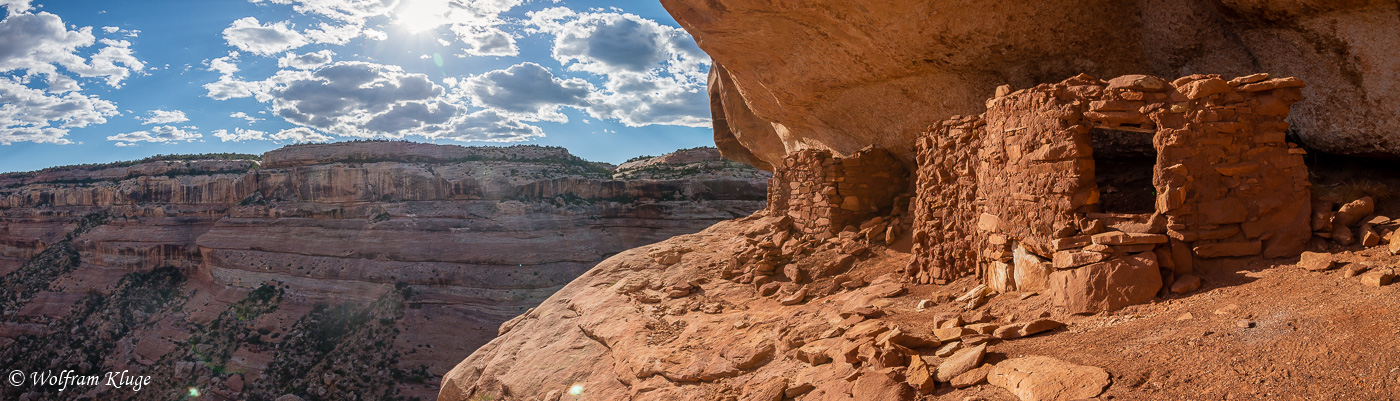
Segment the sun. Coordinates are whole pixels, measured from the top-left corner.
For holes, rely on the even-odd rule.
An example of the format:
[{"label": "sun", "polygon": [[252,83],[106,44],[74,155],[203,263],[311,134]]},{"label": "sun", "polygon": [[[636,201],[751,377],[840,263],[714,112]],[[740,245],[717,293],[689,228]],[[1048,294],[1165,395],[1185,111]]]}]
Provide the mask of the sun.
[{"label": "sun", "polygon": [[450,10],[448,0],[405,0],[393,12],[395,24],[405,30],[414,34],[430,30],[446,23],[446,16]]}]

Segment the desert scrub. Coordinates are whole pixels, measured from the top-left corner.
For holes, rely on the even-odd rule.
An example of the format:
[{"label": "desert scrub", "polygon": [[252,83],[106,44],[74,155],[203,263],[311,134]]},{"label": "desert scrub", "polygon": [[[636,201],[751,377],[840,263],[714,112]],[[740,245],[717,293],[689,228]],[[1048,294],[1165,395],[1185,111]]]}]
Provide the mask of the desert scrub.
[{"label": "desert scrub", "polygon": [[244,395],[250,400],[272,400],[283,394],[294,394],[306,400],[400,400],[395,391],[400,379],[422,376],[422,369],[398,367],[398,354],[391,346],[399,333],[397,322],[402,318],[407,284],[396,289],[387,291],[375,301],[366,305],[345,304],[333,305],[320,304],[294,324],[277,346],[274,358],[263,373],[263,377],[246,390]]},{"label": "desert scrub", "polygon": [[[133,331],[144,328],[160,320],[173,309],[172,305],[184,302],[180,288],[186,279],[179,269],[167,266],[144,272],[131,273],[124,276],[109,295],[92,292],[72,307],[70,314],[48,324],[48,333],[43,335],[26,335],[16,338],[15,343],[0,351],[0,362],[9,368],[32,372],[37,371],[72,369],[79,375],[99,375],[114,368],[104,365],[104,361],[116,352],[118,340],[130,336]],[[18,399],[18,390],[42,392],[59,399],[58,387],[36,386],[31,388],[19,387],[0,388],[0,399]]]},{"label": "desert scrub", "polygon": [[18,269],[0,278],[0,315],[8,319],[16,313],[39,292],[50,290],[53,281],[77,268],[81,263],[81,258],[72,245],[73,240],[107,221],[107,216],[101,212],[86,215],[80,219],[78,227],[66,235],[64,239],[48,247],[38,255],[28,261]]}]

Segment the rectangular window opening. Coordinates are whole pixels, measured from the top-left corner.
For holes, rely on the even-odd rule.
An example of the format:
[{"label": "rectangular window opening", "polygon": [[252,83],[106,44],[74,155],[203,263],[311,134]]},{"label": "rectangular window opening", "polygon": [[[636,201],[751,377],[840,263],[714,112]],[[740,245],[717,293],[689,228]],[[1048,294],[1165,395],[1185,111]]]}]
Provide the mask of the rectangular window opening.
[{"label": "rectangular window opening", "polygon": [[1153,183],[1153,176],[1156,164],[1157,152],[1152,143],[1153,134],[1144,132],[1118,130],[1103,128],[1093,128],[1091,132],[1091,143],[1094,155],[1096,184],[1099,190],[1101,211],[1105,213],[1150,214],[1155,211],[1156,192]]}]

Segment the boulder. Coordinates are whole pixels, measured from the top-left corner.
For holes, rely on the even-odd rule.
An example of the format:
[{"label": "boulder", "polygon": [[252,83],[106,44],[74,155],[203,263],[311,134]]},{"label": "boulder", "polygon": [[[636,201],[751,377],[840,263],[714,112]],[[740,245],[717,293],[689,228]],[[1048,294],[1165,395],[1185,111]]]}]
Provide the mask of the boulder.
[{"label": "boulder", "polygon": [[1373,198],[1369,197],[1363,197],[1343,205],[1337,212],[1333,218],[1332,223],[1335,226],[1344,226],[1349,227],[1354,226],[1359,223],[1365,218],[1374,212],[1375,208],[1375,202]]},{"label": "boulder", "polygon": [[1202,281],[1200,277],[1192,274],[1188,274],[1177,277],[1172,286],[1171,291],[1176,294],[1185,294],[1196,290],[1200,288],[1202,284]]},{"label": "boulder", "polygon": [[1110,383],[1110,375],[1101,368],[1074,364],[1054,358],[1042,356],[1030,356],[1018,358],[1009,359],[996,364],[987,375],[987,383],[1006,389],[1022,401],[1042,401],[1075,400],[1096,397],[1101,394]]},{"label": "boulder", "polygon": [[1382,269],[1363,274],[1361,276],[1361,283],[1368,286],[1377,287],[1385,286],[1391,284],[1395,277],[1394,271],[1390,269]]},{"label": "boulder", "polygon": [[1331,254],[1327,253],[1311,252],[1304,252],[1300,258],[1299,266],[1307,270],[1314,271],[1324,271],[1329,270],[1335,267],[1336,263]]},{"label": "boulder", "polygon": [[1025,337],[1053,330],[1065,326],[1064,324],[1054,320],[1046,319],[1042,319],[1030,322],[1021,327],[1019,331],[1019,337]]},{"label": "boulder", "polygon": [[975,347],[966,348],[958,351],[946,359],[938,366],[936,376],[939,382],[947,382],[951,380],[955,377],[973,369],[980,365],[985,357],[987,344],[983,344]]},{"label": "boulder", "polygon": [[988,374],[992,369],[993,365],[984,365],[966,372],[955,377],[948,383],[955,388],[964,388],[973,386],[985,382]]},{"label": "boulder", "polygon": [[922,394],[927,394],[932,392],[936,387],[937,383],[933,375],[933,368],[926,363],[920,355],[910,355],[910,363],[906,370],[906,380],[909,385]]},{"label": "boulder", "polygon": [[1051,274],[1050,294],[1054,305],[1074,314],[1093,313],[1116,310],[1129,305],[1143,303],[1155,297],[1158,291],[1163,285],[1154,252],[1144,252],[1137,254],[1116,258],[1074,269],[1058,270]]},{"label": "boulder", "polygon": [[1049,276],[1051,269],[1051,264],[1043,258],[1030,252],[1020,245],[1013,250],[1013,277],[1014,289],[1018,291],[1042,291],[1048,288]]},{"label": "boulder", "polygon": [[860,394],[862,398],[877,400],[905,401],[914,399],[916,395],[914,390],[904,383],[897,382],[887,375],[874,372],[866,372],[856,379],[851,388],[851,394]]}]

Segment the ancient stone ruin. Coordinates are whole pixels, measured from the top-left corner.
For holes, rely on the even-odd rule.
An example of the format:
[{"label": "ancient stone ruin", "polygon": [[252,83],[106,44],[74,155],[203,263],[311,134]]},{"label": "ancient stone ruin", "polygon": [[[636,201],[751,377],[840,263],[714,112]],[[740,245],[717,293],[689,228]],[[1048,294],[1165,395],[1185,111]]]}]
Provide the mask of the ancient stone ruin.
[{"label": "ancient stone ruin", "polygon": [[[929,129],[918,139],[912,222],[914,260],[906,271],[920,284],[943,283],[976,273],[993,291],[1044,291],[1070,313],[1095,313],[1147,301],[1180,277],[1192,281],[1198,261],[1234,257],[1286,257],[1300,254],[1314,231],[1304,150],[1287,141],[1289,106],[1301,99],[1302,80],[1257,74],[1226,81],[1218,75],[1193,75],[1170,82],[1153,76],[1129,75],[1105,81],[1084,75],[1015,92],[1000,87],[982,115],[952,117]],[[875,222],[874,218],[906,210],[908,174],[897,159],[877,148],[867,148],[843,159],[826,150],[804,149],[788,154],[769,184],[769,215],[790,217],[794,230],[818,242],[852,230],[893,243],[900,227],[897,217]]]},{"label": "ancient stone ruin", "polygon": [[[848,227],[857,227],[877,216],[887,216],[896,205],[896,197],[905,193],[908,186],[908,173],[901,163],[883,149],[867,148],[849,157],[843,158],[834,157],[830,151],[809,149],[789,154],[768,185],[770,214],[789,216],[797,231],[819,240],[831,238]],[[908,204],[905,200],[898,208],[902,209]]]},{"label": "ancient stone ruin", "polygon": [[1197,260],[1233,257],[1281,257],[1299,255],[1311,236],[1308,174],[1301,149],[1285,140],[1290,105],[1301,99],[1301,80],[1257,74],[1227,81],[1216,75],[1194,75],[1169,82],[1152,76],[1128,75],[1105,82],[1085,75],[1012,93],[1002,86],[983,115],[953,118],[934,126],[919,139],[912,274],[919,283],[939,283],[976,273],[995,291],[1048,291],[1057,305],[1072,313],[1092,313],[1144,302],[1158,294],[1165,282],[1191,274]]}]

